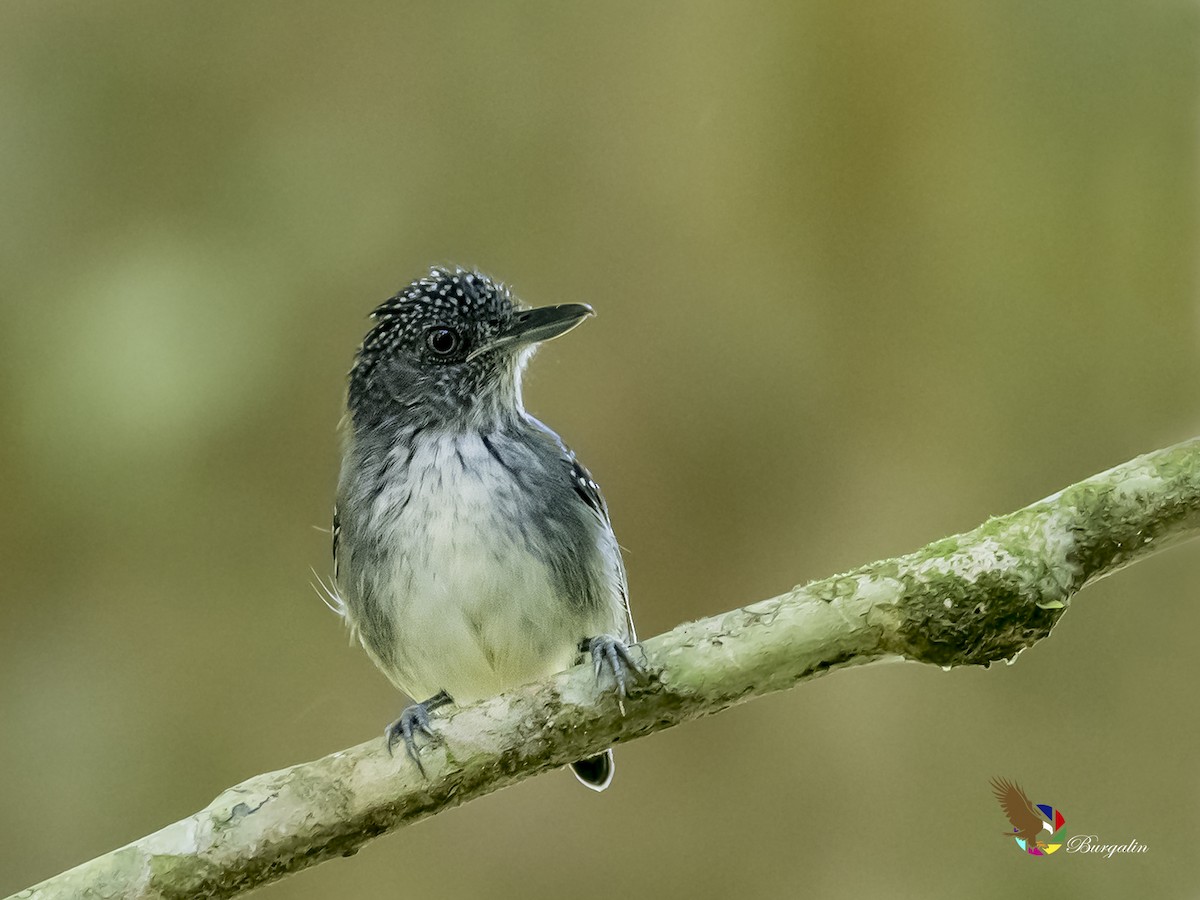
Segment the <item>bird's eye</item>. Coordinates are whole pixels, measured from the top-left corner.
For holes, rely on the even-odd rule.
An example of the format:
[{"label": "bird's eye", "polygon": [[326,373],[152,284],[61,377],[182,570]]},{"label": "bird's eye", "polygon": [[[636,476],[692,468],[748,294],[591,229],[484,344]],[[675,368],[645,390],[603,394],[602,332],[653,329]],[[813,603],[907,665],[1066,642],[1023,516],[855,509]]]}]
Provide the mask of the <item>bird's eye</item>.
[{"label": "bird's eye", "polygon": [[460,344],[460,338],[457,332],[447,328],[437,327],[429,330],[426,335],[426,344],[432,352],[440,356],[447,356],[457,350]]}]

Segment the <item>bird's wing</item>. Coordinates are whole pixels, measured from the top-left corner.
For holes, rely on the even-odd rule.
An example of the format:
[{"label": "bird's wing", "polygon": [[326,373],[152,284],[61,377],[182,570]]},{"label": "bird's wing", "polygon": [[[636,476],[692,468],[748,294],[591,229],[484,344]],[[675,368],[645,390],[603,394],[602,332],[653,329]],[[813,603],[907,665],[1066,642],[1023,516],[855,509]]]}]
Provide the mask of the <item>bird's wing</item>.
[{"label": "bird's wing", "polygon": [[336,504],[334,507],[331,531],[332,537],[331,545],[332,555],[333,577],[335,584],[338,576],[338,547],[341,527],[339,514]]},{"label": "bird's wing", "polygon": [[[568,449],[566,456],[572,485],[575,491],[603,522],[611,533],[612,529],[607,506],[599,486],[590,473]],[[616,561],[620,592],[628,627],[628,643],[636,643],[637,639],[628,598],[627,578],[619,548],[616,554]]]},{"label": "bird's wing", "polygon": [[573,487],[579,496],[603,519],[605,523],[610,525],[607,506],[599,487],[587,469],[572,454],[567,457],[567,461],[569,468]]},{"label": "bird's wing", "polygon": [[1031,803],[1022,789],[1014,783],[1005,779],[993,778],[991,784],[995,797],[999,802],[1006,816],[1014,828],[1023,833],[1035,833],[1040,830],[1045,820]]},{"label": "bird's wing", "polygon": [[[590,473],[554,431],[535,418],[527,415],[525,421],[557,451],[559,457],[565,465],[572,487],[589,508],[594,512],[609,532],[613,533],[607,506],[599,486]],[[628,642],[634,644],[637,640],[628,595],[627,578],[619,547],[615,553],[620,594],[628,629]]]}]

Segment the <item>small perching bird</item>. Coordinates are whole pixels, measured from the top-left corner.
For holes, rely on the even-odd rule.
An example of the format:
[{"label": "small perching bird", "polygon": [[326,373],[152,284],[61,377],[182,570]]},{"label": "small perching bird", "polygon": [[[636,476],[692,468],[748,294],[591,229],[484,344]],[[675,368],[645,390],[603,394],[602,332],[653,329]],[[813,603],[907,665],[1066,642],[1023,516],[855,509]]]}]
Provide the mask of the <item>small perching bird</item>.
[{"label": "small perching bird", "polygon": [[[361,345],[349,377],[345,442],[333,527],[336,598],[352,631],[391,683],[415,700],[385,732],[388,749],[402,739],[412,760],[421,767],[416,737],[437,740],[428,713],[443,704],[470,702],[549,675],[591,657],[598,675],[607,668],[623,697],[629,676],[640,671],[626,647],[636,639],[628,607],[625,571],[604,500],[595,481],[556,434],[524,411],[521,373],[539,344],[568,332],[593,313],[587,305],[569,304],[532,309],[519,307],[506,287],[473,270],[434,268],[374,310],[374,324]],[[579,780],[598,791],[608,786],[614,773],[611,750],[572,765]]]},{"label": "small perching bird", "polygon": [[995,796],[1014,829],[1012,832],[1004,832],[1005,836],[1017,838],[1025,842],[1027,847],[1045,847],[1046,843],[1041,837],[1044,825],[1049,824],[1018,785],[1005,779],[993,778],[991,784]]}]

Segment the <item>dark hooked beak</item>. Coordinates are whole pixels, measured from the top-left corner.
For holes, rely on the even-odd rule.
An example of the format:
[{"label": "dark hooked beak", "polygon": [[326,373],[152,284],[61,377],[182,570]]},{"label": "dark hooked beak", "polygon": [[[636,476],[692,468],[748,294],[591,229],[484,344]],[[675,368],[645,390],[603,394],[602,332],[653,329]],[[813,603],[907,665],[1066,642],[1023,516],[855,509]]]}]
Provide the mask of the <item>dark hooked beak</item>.
[{"label": "dark hooked beak", "polygon": [[595,311],[587,304],[564,304],[517,311],[508,325],[489,342],[468,354],[467,361],[484,353],[501,349],[527,346],[543,342],[561,336],[581,323]]}]

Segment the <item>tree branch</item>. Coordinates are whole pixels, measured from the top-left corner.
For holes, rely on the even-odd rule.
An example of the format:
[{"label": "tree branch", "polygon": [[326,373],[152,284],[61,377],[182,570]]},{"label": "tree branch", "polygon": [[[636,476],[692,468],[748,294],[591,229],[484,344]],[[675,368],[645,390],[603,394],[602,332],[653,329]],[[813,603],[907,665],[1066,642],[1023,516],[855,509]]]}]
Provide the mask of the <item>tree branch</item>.
[{"label": "tree branch", "polygon": [[1200,532],[1200,443],[1197,439],[1132,460],[1007,516],[992,519],[970,532],[941,540],[911,554],[798,587],[782,596],[676,628],[642,644],[650,677],[621,708],[610,690],[596,684],[590,670],[582,666],[438,719],[437,728],[445,742],[425,752],[426,780],[401,756],[390,758],[376,739],[312,762],[257,776],[224,792],[199,813],[19,893],[13,898],[173,898],[230,897],[332,857],[354,854],[369,839],[600,750],[795,684],[837,668],[897,657],[947,667],[1010,659],[1049,633],[1075,592],[1114,571]]}]

